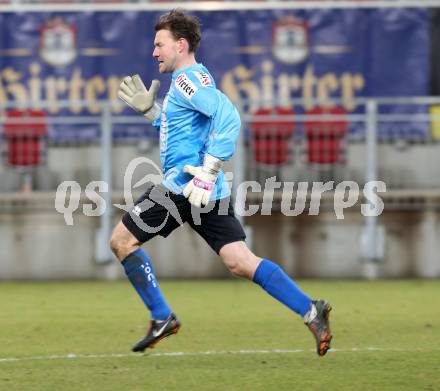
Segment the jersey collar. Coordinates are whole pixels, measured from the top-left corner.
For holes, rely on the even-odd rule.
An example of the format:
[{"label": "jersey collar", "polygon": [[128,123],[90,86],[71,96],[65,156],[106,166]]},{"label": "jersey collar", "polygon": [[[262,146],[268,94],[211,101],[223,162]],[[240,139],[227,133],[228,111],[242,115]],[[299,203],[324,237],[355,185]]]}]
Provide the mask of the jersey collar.
[{"label": "jersey collar", "polygon": [[204,65],[200,63],[196,63],[180,69],[173,72],[172,75],[172,79],[175,79],[179,74],[193,70],[200,70],[200,68]]}]

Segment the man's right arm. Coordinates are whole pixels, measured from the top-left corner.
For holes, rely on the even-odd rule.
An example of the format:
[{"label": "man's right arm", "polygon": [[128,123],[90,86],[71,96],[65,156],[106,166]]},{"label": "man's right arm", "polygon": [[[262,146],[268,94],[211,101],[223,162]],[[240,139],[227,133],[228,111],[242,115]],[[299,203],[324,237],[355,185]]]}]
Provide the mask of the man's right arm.
[{"label": "man's right arm", "polygon": [[118,90],[118,97],[124,101],[134,110],[142,114],[153,123],[159,116],[161,111],[161,107],[156,101],[157,94],[160,84],[158,80],[154,79],[152,82],[149,91],[145,86],[139,75],[126,76],[121,83]]}]

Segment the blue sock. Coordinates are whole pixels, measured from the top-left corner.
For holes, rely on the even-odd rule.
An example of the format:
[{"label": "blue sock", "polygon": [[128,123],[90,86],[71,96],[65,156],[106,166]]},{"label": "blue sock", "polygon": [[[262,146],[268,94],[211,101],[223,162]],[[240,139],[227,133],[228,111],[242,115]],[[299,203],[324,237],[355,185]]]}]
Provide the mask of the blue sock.
[{"label": "blue sock", "polygon": [[273,297],[295,312],[303,316],[310,310],[311,304],[311,300],[308,296],[304,294],[290,277],[276,264],[267,259],[263,259],[257,268],[253,278],[253,281],[259,285]]},{"label": "blue sock", "polygon": [[167,318],[172,312],[165,300],[160,290],[159,285],[156,279],[151,261],[143,249],[138,249],[126,257],[122,262],[126,275],[141,298],[146,306],[151,312],[152,319],[163,320]]}]

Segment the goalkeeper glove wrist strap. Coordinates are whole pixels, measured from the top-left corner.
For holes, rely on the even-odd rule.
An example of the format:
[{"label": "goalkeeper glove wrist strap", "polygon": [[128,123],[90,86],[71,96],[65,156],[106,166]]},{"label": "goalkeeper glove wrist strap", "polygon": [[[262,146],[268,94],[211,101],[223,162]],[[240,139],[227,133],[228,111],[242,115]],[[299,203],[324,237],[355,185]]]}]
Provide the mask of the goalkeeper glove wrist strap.
[{"label": "goalkeeper glove wrist strap", "polygon": [[216,177],[217,177],[222,167],[223,163],[223,161],[215,157],[205,153],[203,167],[203,171]]},{"label": "goalkeeper glove wrist strap", "polygon": [[152,122],[157,119],[160,114],[161,110],[161,106],[156,102],[154,102],[153,106],[142,114],[148,119],[148,120]]}]

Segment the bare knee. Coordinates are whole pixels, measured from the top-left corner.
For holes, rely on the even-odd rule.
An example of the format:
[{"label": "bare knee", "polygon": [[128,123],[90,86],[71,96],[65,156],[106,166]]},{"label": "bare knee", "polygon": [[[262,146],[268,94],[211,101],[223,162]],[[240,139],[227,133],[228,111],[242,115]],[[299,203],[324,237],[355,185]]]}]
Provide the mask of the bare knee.
[{"label": "bare knee", "polygon": [[220,251],[220,255],[224,263],[229,270],[234,276],[243,278],[252,279],[259,264],[262,259],[255,255],[249,250],[244,242],[235,242],[225,245]]},{"label": "bare knee", "polygon": [[121,262],[128,255],[140,247],[140,243],[138,241],[130,231],[126,228],[122,222],[119,222],[113,231],[109,244],[112,251]]}]

